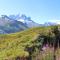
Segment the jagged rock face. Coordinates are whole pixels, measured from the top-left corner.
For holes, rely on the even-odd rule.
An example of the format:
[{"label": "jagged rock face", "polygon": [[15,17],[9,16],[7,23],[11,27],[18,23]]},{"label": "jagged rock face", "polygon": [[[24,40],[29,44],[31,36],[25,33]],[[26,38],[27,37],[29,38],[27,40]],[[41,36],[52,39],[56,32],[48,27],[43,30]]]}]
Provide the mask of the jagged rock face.
[{"label": "jagged rock face", "polygon": [[8,17],[9,16],[3,15],[5,16],[0,17],[0,32],[1,34],[6,33],[12,33],[24,30],[28,28],[26,25],[21,22],[16,21],[18,20],[13,20]]},{"label": "jagged rock face", "polygon": [[26,15],[20,15],[22,16],[16,15],[17,16],[12,15],[8,16],[12,19],[13,16],[14,20],[20,21],[20,22],[24,23],[27,27],[31,28],[32,27],[36,27],[41,25],[31,20],[31,17],[27,17]]}]

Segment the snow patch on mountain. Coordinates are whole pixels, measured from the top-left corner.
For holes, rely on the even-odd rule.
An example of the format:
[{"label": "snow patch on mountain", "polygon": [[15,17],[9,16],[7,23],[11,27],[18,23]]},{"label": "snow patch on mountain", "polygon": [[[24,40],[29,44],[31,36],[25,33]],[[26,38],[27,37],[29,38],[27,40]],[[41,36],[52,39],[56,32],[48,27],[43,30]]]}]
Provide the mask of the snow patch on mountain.
[{"label": "snow patch on mountain", "polygon": [[23,19],[19,19],[16,21],[19,21],[23,23],[25,23],[25,20]]}]

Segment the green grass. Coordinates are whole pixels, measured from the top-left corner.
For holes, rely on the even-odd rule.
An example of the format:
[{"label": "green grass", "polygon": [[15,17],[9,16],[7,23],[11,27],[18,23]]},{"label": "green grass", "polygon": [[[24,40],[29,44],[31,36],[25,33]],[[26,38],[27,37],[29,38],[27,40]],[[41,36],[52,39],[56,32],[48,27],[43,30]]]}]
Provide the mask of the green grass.
[{"label": "green grass", "polygon": [[[10,59],[14,59],[13,60],[18,56],[22,57],[26,57],[30,55],[29,54],[28,52],[24,50],[27,45],[32,46],[33,46],[33,42],[37,39],[38,35],[41,34],[48,35],[49,30],[50,32],[50,27],[36,27],[38,28],[33,28],[20,32],[9,34],[1,34],[0,37],[0,60]],[[37,44],[38,44],[38,43],[37,42]]]}]

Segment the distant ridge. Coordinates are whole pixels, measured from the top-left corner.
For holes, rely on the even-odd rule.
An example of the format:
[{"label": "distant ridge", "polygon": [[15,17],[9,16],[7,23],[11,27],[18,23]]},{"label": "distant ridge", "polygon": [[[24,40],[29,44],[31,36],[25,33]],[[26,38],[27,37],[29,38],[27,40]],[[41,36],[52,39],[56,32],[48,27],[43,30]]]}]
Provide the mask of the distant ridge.
[{"label": "distant ridge", "polygon": [[43,24],[39,24],[35,22],[30,18],[32,17],[28,17],[25,15],[21,15],[21,17],[18,13],[18,15],[8,15],[10,16],[5,15],[1,15],[0,20],[0,34],[1,34],[14,33],[20,31],[30,28],[35,27],[43,26],[47,26],[58,25],[55,23],[51,22],[47,22]]}]

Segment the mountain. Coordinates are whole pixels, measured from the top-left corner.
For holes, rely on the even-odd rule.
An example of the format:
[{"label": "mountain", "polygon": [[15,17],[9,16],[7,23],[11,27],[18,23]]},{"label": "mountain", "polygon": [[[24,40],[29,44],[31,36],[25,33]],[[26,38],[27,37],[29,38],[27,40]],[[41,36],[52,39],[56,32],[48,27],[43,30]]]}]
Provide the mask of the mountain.
[{"label": "mountain", "polygon": [[45,26],[50,26],[59,25],[57,23],[53,22],[46,22],[42,25]]},{"label": "mountain", "polygon": [[24,30],[28,28],[30,28],[40,26],[40,24],[36,23],[35,22],[31,20],[31,18],[24,15],[21,15],[21,17],[18,13],[18,15],[8,15],[10,16],[5,15],[1,15],[0,20],[0,34],[12,33]]},{"label": "mountain", "polygon": [[0,34],[4,33],[2,34],[8,33],[12,33],[24,30],[28,28],[25,24],[16,20],[14,20],[10,18],[6,15],[2,15],[0,18]]},{"label": "mountain", "polygon": [[13,20],[18,20],[20,18],[20,14],[16,14],[18,15],[9,15],[8,17]]},{"label": "mountain", "polygon": [[41,26],[46,26],[59,25],[57,23],[51,22],[47,22],[43,24],[39,24],[35,22],[30,18],[32,17],[28,17],[25,15],[21,15],[17,14],[19,15],[12,15],[6,16],[8,15],[2,15],[0,18],[0,34],[11,33],[12,33],[24,30],[28,28],[36,27]]},{"label": "mountain", "polygon": [[28,17],[25,15],[24,14],[20,16],[19,14],[17,15],[11,15],[9,16],[11,19],[19,21],[23,23],[28,27],[30,28],[33,27],[43,26],[47,26],[58,25],[57,22],[46,22],[43,24],[39,24],[35,22],[32,20],[31,21],[31,17]]},{"label": "mountain", "polygon": [[18,15],[14,16],[15,15],[10,15],[9,18],[11,18],[11,19],[19,21],[23,23],[28,27],[31,28],[32,27],[36,27],[41,25],[31,20],[31,18],[26,16],[27,15],[20,15],[22,16]]}]

